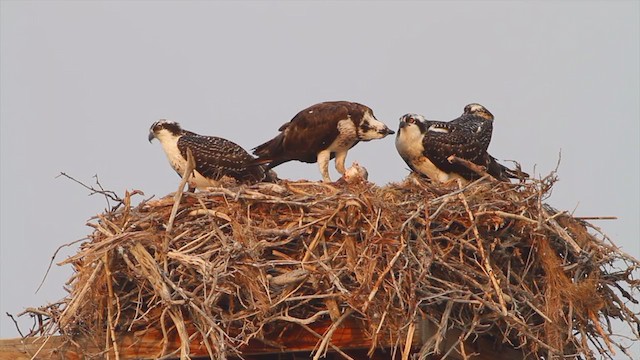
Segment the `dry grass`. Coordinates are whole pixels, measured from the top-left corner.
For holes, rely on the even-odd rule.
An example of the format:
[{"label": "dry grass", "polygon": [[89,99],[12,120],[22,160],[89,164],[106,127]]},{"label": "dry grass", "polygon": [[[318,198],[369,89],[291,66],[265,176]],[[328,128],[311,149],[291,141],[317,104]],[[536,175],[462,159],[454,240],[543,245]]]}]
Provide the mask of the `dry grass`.
[{"label": "dry grass", "polygon": [[[627,305],[640,288],[637,278],[640,262],[618,250],[595,226],[543,204],[555,180],[554,174],[544,179],[512,184],[480,180],[466,187],[433,185],[413,177],[380,188],[370,183],[331,185],[312,182],[287,182],[249,186],[230,185],[176,198],[169,196],[132,206],[129,193],[112,210],[97,216],[91,225],[95,230],[76,255],[62,262],[74,266],[75,274],[69,281],[70,294],[58,303],[28,311],[41,319],[41,326],[34,332],[69,336],[107,334],[106,347],[116,333],[160,327],[166,335],[177,333],[183,341],[182,355],[189,354],[189,336],[194,330],[205,343],[214,358],[237,355],[242,345],[290,323],[306,325],[323,318],[338,323],[349,316],[364,319],[374,347],[383,340],[401,350],[414,335],[416,324],[428,318],[439,330],[418,349],[421,357],[437,352],[446,353],[441,343],[447,329],[460,329],[466,337],[488,335],[533,356],[547,358],[580,354],[588,358],[607,357],[624,348],[616,342],[610,322],[618,318],[637,338],[640,320]],[[329,334],[317,344],[316,359],[327,349]],[[176,203],[175,219],[170,216]]]}]

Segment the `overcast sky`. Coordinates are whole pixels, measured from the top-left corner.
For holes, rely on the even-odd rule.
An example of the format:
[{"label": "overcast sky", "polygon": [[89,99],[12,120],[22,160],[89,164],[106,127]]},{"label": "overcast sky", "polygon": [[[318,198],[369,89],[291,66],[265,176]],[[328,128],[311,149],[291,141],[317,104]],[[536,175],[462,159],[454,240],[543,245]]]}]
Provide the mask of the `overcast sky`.
[{"label": "overcast sky", "polygon": [[[150,124],[162,117],[180,122],[185,128],[201,134],[223,136],[249,149],[276,135],[278,127],[308,105],[327,100],[353,100],[371,106],[378,119],[397,130],[399,116],[411,111],[434,119],[449,120],[461,115],[464,104],[478,101],[496,116],[490,153],[500,159],[518,160],[529,174],[545,175],[555,168],[561,151],[559,180],[548,203],[559,209],[574,211],[577,216],[618,216],[618,221],[595,221],[623,250],[640,258],[639,222],[640,192],[640,6],[638,1],[542,2],[204,2],[0,1],[1,238],[0,247],[0,338],[18,336],[5,312],[16,314],[25,307],[54,302],[66,295],[62,287],[71,274],[71,268],[54,266],[40,292],[35,292],[57,247],[90,234],[86,221],[105,208],[104,199],[56,175],[63,171],[89,184],[97,173],[102,185],[121,194],[128,189],[140,189],[147,195],[163,196],[175,190],[179,182],[157,142],[151,144],[146,140]],[[356,160],[369,169],[370,179],[380,185],[404,179],[408,169],[396,152],[393,137],[360,144],[348,153],[347,165]],[[316,164],[290,163],[275,168],[282,178],[320,180]],[[77,250],[77,246],[58,255],[58,262]],[[332,178],[338,178],[331,163]]]}]

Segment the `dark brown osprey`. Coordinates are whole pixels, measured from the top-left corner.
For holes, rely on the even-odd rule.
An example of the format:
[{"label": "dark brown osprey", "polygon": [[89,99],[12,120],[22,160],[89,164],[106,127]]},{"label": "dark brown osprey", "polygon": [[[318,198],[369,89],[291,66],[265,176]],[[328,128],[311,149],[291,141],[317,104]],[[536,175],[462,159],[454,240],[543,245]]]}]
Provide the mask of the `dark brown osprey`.
[{"label": "dark brown osprey", "polygon": [[485,167],[488,173],[499,180],[506,181],[510,178],[516,178],[527,175],[507,168],[499,163],[487,151],[491,139],[493,116],[486,108],[478,104],[470,104],[465,107],[463,115],[449,122],[433,121],[425,119],[422,115],[414,114],[407,114],[401,117],[399,130],[396,139],[396,148],[401,156],[413,171],[427,176],[434,181],[446,182],[456,178],[466,182],[477,179],[479,175],[461,164],[448,162],[449,156],[453,155]]},{"label": "dark brown osprey", "polygon": [[255,159],[248,152],[238,145],[224,138],[199,135],[189,131],[183,130],[177,122],[162,120],[151,125],[148,138],[150,142],[155,138],[159,140],[172,167],[181,177],[187,164],[187,149],[191,150],[195,163],[194,173],[189,180],[190,186],[202,190],[208,187],[216,186],[218,181],[224,176],[229,176],[243,183],[256,183],[266,178],[265,166],[257,166],[252,164]]},{"label": "dark brown osprey", "polygon": [[390,134],[395,134],[385,124],[377,120],[369,107],[358,103],[343,101],[317,103],[301,111],[290,120],[279,128],[280,133],[274,138],[256,147],[253,152],[258,157],[257,163],[266,164],[269,169],[288,161],[296,160],[308,163],[318,162],[323,181],[330,182],[328,167],[329,160],[335,157],[336,170],[341,174],[345,174],[345,161],[348,150],[361,141],[366,141],[383,138]]}]

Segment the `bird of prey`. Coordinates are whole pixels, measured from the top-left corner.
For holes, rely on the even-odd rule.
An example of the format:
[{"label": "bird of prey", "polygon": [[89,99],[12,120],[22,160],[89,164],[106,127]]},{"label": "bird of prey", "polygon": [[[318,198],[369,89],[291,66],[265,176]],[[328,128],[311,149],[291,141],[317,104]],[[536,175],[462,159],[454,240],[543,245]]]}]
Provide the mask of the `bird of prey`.
[{"label": "bird of prey", "polygon": [[396,139],[396,147],[399,154],[414,172],[425,175],[434,181],[445,182],[455,179],[459,179],[464,183],[481,177],[475,172],[460,163],[451,163],[448,159],[452,155],[478,165],[485,167],[490,175],[502,181],[506,181],[510,178],[518,178],[521,174],[500,164],[487,151],[491,139],[493,115],[480,104],[470,104],[465,107],[463,115],[458,118],[448,122],[426,120],[423,115],[413,114],[406,114],[400,118],[400,124]]},{"label": "bird of prey", "polygon": [[335,157],[335,168],[341,174],[345,174],[345,161],[348,150],[361,141],[368,141],[381,138],[394,133],[386,125],[375,118],[372,110],[368,107],[359,103],[344,101],[334,101],[315,104],[301,111],[288,122],[279,128],[280,133],[274,138],[256,147],[253,152],[258,158],[256,163],[266,164],[269,169],[289,161],[294,160],[309,163],[317,162],[324,182],[331,182],[328,166],[329,160]]},{"label": "bird of prey", "polygon": [[240,146],[224,138],[209,136],[204,136],[185,130],[176,122],[163,120],[151,124],[148,138],[150,142],[155,138],[159,140],[170,164],[181,177],[187,165],[187,150],[191,150],[195,164],[195,169],[189,180],[189,186],[202,190],[212,186],[216,186],[218,181],[224,176],[231,177],[242,183],[254,183],[264,180],[267,176],[264,167],[252,164],[255,158]]}]

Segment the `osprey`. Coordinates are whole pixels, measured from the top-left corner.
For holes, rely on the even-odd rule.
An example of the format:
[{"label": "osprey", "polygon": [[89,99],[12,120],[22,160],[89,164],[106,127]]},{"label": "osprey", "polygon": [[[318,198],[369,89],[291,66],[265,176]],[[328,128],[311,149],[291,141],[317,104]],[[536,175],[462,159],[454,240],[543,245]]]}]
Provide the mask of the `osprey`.
[{"label": "osprey", "polygon": [[177,173],[182,176],[187,164],[187,149],[191,150],[195,164],[195,170],[189,181],[190,186],[202,190],[208,187],[216,186],[218,181],[224,176],[229,176],[243,183],[254,183],[263,180],[267,175],[263,166],[251,165],[255,158],[238,145],[228,140],[218,137],[204,136],[185,130],[176,122],[161,120],[152,124],[148,138],[150,142],[155,138],[159,140],[170,164]]},{"label": "osprey", "polygon": [[381,138],[395,133],[383,123],[377,120],[369,107],[358,103],[343,101],[317,103],[301,111],[290,120],[279,128],[280,133],[274,138],[256,147],[253,152],[258,158],[255,163],[266,164],[268,169],[293,160],[309,163],[317,162],[324,182],[330,182],[328,166],[329,160],[335,157],[335,168],[341,174],[345,174],[345,161],[348,150],[361,141],[368,141]]},{"label": "osprey", "polygon": [[466,106],[462,116],[449,122],[434,121],[426,120],[422,115],[414,114],[407,114],[401,117],[399,128],[396,139],[396,147],[399,154],[413,171],[427,176],[431,179],[440,182],[446,182],[456,178],[466,182],[479,178],[478,174],[461,164],[452,163],[448,161],[449,156],[454,155],[478,165],[484,166],[489,174],[502,181],[506,181],[510,178],[518,178],[520,174],[500,164],[486,151],[491,140],[493,115],[479,104],[471,104]]}]

